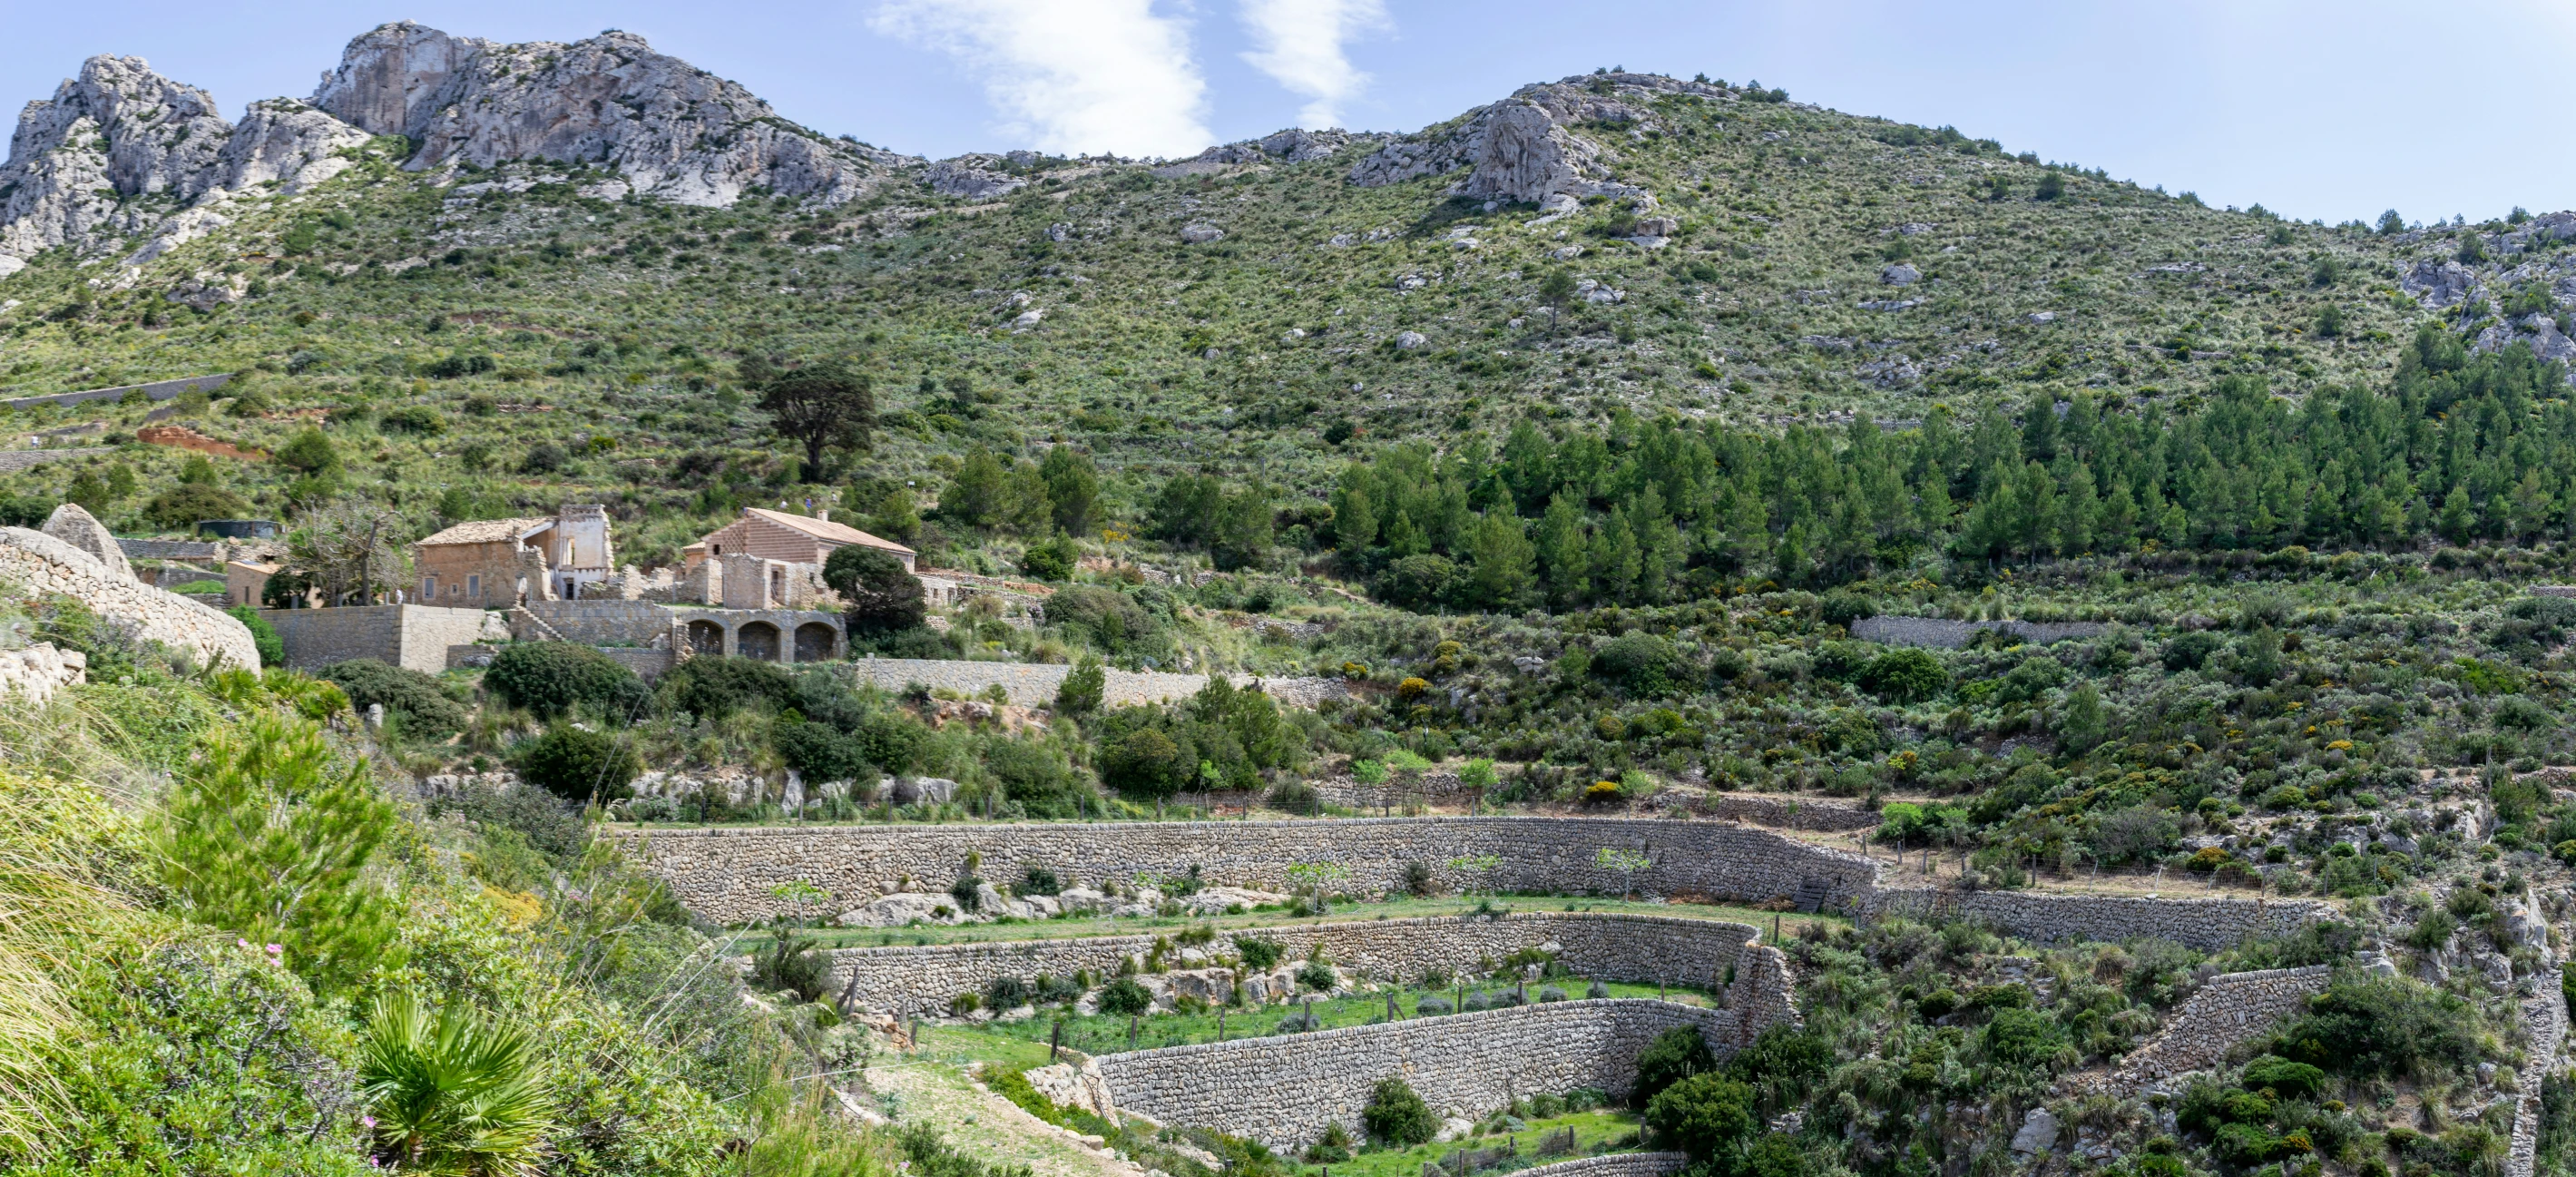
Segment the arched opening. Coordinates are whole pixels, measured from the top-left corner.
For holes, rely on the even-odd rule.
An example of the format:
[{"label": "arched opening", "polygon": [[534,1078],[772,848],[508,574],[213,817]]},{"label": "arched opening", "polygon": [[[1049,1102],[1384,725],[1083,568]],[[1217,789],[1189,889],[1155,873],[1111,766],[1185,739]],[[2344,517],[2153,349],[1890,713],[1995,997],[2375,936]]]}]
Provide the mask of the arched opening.
[{"label": "arched opening", "polygon": [[712,620],[693,620],[687,623],[686,636],[689,651],[693,655],[719,656],[723,653],[723,627]]},{"label": "arched opening", "polygon": [[741,657],[772,662],[779,661],[780,645],[780,631],[774,624],[764,621],[753,621],[742,624],[736,631],[736,654]]},{"label": "arched opening", "polygon": [[794,637],[794,660],[799,663],[829,661],[833,656],[837,631],[831,625],[821,622],[808,622],[797,626]]}]

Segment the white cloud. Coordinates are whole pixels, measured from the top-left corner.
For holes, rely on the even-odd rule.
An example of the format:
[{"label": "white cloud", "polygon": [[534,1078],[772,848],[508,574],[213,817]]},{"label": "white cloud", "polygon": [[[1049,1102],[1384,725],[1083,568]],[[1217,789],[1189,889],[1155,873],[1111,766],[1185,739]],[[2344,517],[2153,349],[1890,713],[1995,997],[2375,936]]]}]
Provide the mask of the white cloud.
[{"label": "white cloud", "polygon": [[1152,0],[889,0],[870,19],[875,31],[949,53],[978,75],[1008,134],[1026,136],[1036,148],[1053,152],[1175,156],[1194,154],[1213,141],[1202,119],[1205,85],[1189,48],[1185,22],[1155,13]]},{"label": "white cloud", "polygon": [[1344,43],[1363,31],[1387,27],[1389,22],[1381,0],[1243,0],[1241,16],[1257,47],[1242,54],[1245,61],[1270,76],[1288,90],[1311,99],[1299,114],[1299,126],[1316,129],[1340,126],[1342,107],[1366,88],[1370,76],[1356,69],[1344,54]]}]

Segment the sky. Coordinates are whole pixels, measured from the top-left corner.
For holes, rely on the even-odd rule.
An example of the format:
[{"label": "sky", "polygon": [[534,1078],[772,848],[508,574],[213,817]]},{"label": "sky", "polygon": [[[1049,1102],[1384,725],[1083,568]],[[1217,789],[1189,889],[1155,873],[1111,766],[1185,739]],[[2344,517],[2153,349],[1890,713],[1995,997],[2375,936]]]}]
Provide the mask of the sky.
[{"label": "sky", "polygon": [[17,1],[0,45],[0,102],[44,98],[90,54],[142,55],[167,76],[209,89],[230,117],[255,98],[308,95],[348,39],[383,20],[412,19],[458,34],[508,41],[577,39],[613,26],[750,88],[792,121],[930,157],[1018,148],[1168,157],[1294,125],[1408,131],[1503,97],[1518,86],[1609,66],[1786,88],[1795,101],[1938,126],[2223,205],[2260,204],[2299,219],[2373,219],[2390,207],[2414,221],[2576,207],[2576,155],[2556,147],[2557,77],[2576,56],[2576,5],[2562,0],[2469,0],[2440,4],[2163,0],[2152,3],[1641,0],[867,0],[833,3],[534,0],[417,0],[407,9],[289,0],[235,6],[161,0],[74,5]]}]

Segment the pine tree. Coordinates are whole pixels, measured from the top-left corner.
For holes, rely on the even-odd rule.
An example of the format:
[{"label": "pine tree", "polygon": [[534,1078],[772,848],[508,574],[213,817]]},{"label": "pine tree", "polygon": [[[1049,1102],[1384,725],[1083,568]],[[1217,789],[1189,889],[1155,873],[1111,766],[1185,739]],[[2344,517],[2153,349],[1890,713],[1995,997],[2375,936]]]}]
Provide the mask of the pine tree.
[{"label": "pine tree", "polygon": [[159,839],[163,883],[186,918],[259,942],[282,944],[288,964],[320,990],[337,991],[390,962],[398,907],[366,869],[395,827],[395,808],[376,791],[367,759],[335,764],[317,725],[264,710],[206,738],[198,757],[183,768],[164,805]]}]

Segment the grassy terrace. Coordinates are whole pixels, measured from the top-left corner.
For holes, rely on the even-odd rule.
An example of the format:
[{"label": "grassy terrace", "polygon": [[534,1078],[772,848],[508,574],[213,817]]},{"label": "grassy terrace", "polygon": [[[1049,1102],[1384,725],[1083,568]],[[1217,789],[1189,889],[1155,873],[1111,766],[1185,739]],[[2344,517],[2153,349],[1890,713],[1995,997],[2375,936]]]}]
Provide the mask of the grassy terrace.
[{"label": "grassy terrace", "polygon": [[[1164,933],[1205,925],[1223,931],[1286,927],[1370,919],[1476,915],[1479,907],[1455,896],[1423,898],[1404,896],[1381,901],[1337,902],[1329,915],[1299,917],[1271,905],[1233,915],[1124,918],[1072,916],[1035,922],[1003,918],[992,923],[955,926],[918,925],[899,928],[817,928],[800,930],[798,936],[824,948],[974,943]],[[1495,898],[1494,907],[1516,911],[1577,911],[1736,921],[1768,930],[1775,920],[1788,935],[1810,922],[1844,923],[1842,917],[1770,911],[1745,906],[1508,894]],[[736,947],[739,952],[757,952],[774,942],[773,928],[745,929]]]}]

